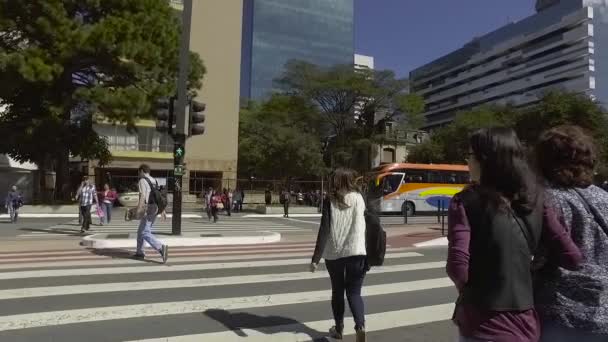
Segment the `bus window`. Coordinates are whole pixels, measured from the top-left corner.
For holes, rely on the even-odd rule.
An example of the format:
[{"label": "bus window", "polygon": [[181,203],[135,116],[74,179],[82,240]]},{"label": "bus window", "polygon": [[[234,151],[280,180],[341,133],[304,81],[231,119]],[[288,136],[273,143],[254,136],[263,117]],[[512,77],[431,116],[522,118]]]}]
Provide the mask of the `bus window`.
[{"label": "bus window", "polygon": [[459,172],[456,177],[457,179],[457,183],[462,184],[468,184],[472,181],[470,181],[470,176],[468,172]]},{"label": "bus window", "polygon": [[441,172],[437,171],[430,171],[429,173],[428,171],[429,181],[431,183],[438,183],[440,184],[445,183],[444,177],[441,176],[443,176]]},{"label": "bus window", "polygon": [[420,170],[408,170],[406,174],[405,182],[409,183],[427,183],[427,178],[426,171]]},{"label": "bus window", "polygon": [[402,182],[404,175],[402,174],[392,174],[385,177],[384,176],[383,183],[383,191],[385,195],[388,194],[396,192],[399,188]]}]

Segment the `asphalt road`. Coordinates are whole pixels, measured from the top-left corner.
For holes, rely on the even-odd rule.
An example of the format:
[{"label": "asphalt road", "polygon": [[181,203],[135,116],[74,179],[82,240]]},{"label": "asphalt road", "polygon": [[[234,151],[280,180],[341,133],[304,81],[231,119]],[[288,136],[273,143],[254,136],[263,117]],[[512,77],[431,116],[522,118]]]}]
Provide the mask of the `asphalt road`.
[{"label": "asphalt road", "polygon": [[[129,341],[177,341],[176,337],[181,335],[180,341],[324,341],[325,333],[332,323],[329,280],[323,267],[316,273],[307,272],[313,242],[290,243],[267,245],[231,247],[225,246],[172,249],[168,265],[158,264],[159,257],[150,251],[147,262],[132,260],[126,251],[113,250],[93,252],[77,248],[51,251],[0,252],[0,341],[60,341],[64,342]],[[395,341],[438,342],[455,340],[455,330],[450,322],[456,291],[444,273],[445,249],[413,249],[391,248],[385,266],[376,268],[367,276],[364,290],[369,341]],[[349,333],[353,333],[351,318],[345,322]]]}]

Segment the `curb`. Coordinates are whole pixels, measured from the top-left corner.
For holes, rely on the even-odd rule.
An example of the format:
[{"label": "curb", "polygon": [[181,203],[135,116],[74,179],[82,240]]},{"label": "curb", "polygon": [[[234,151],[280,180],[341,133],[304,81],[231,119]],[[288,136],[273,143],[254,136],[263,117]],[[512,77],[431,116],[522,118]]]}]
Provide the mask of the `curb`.
[{"label": "curb", "polygon": [[[197,234],[177,236],[168,236],[156,235],[157,239],[163,243],[171,247],[215,246],[218,245],[245,245],[264,244],[280,242],[281,238],[281,233],[265,231],[255,232],[246,235],[233,234],[225,233],[195,235]],[[95,234],[83,238],[80,243],[81,246],[96,249],[121,248],[136,248],[136,234],[130,234],[125,238],[109,238],[109,234]]]},{"label": "curb", "polygon": [[[76,218],[76,219],[80,216],[77,214],[54,214],[50,213],[46,214],[35,214],[19,213],[19,218]],[[202,215],[192,214],[182,214],[182,218],[202,218]],[[8,214],[0,214],[0,219],[6,219],[10,218]],[[167,218],[171,218],[173,214],[167,214]],[[93,212],[91,216],[95,216]]]},{"label": "curb", "polygon": [[[247,214],[249,215],[244,215],[243,218],[283,218],[283,214]],[[308,218],[306,217],[313,218],[320,218],[322,214],[290,214],[289,217],[298,218],[296,217],[304,218]]]}]

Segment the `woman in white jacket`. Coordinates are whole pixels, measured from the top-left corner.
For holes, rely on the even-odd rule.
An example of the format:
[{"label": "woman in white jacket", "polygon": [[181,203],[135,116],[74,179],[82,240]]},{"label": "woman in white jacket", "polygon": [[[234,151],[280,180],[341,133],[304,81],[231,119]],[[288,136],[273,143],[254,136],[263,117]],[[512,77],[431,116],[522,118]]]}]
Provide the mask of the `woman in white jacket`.
[{"label": "woman in white jacket", "polygon": [[365,222],[365,202],[355,183],[356,175],[354,171],[345,169],[337,169],[331,178],[329,198],[323,208],[323,214],[311,265],[311,272],[315,271],[321,258],[325,259],[326,267],[330,275],[332,287],[332,308],[335,321],[335,326],[330,329],[330,337],[341,340],[343,336],[345,303],[344,298],[345,291],[355,322],[355,328],[358,342],[366,342],[365,331],[364,304],[361,295],[361,290],[366,272],[369,270],[366,259]]}]

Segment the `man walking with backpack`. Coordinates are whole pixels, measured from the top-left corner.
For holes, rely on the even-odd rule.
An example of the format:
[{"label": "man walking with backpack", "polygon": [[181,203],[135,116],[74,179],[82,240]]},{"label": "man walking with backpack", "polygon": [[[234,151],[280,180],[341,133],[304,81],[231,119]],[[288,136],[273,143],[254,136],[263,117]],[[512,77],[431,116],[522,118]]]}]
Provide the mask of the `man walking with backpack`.
[{"label": "man walking with backpack", "polygon": [[145,258],[145,254],[143,249],[144,245],[144,241],[160,253],[164,264],[168,258],[168,246],[160,242],[152,233],[152,227],[158,214],[165,220],[166,216],[165,210],[167,203],[163,197],[158,186],[158,182],[150,176],[150,167],[143,163],[139,168],[139,174],[140,180],[138,185],[139,189],[139,203],[137,209],[137,217],[140,218],[140,222],[137,234],[137,248],[135,258]]}]

